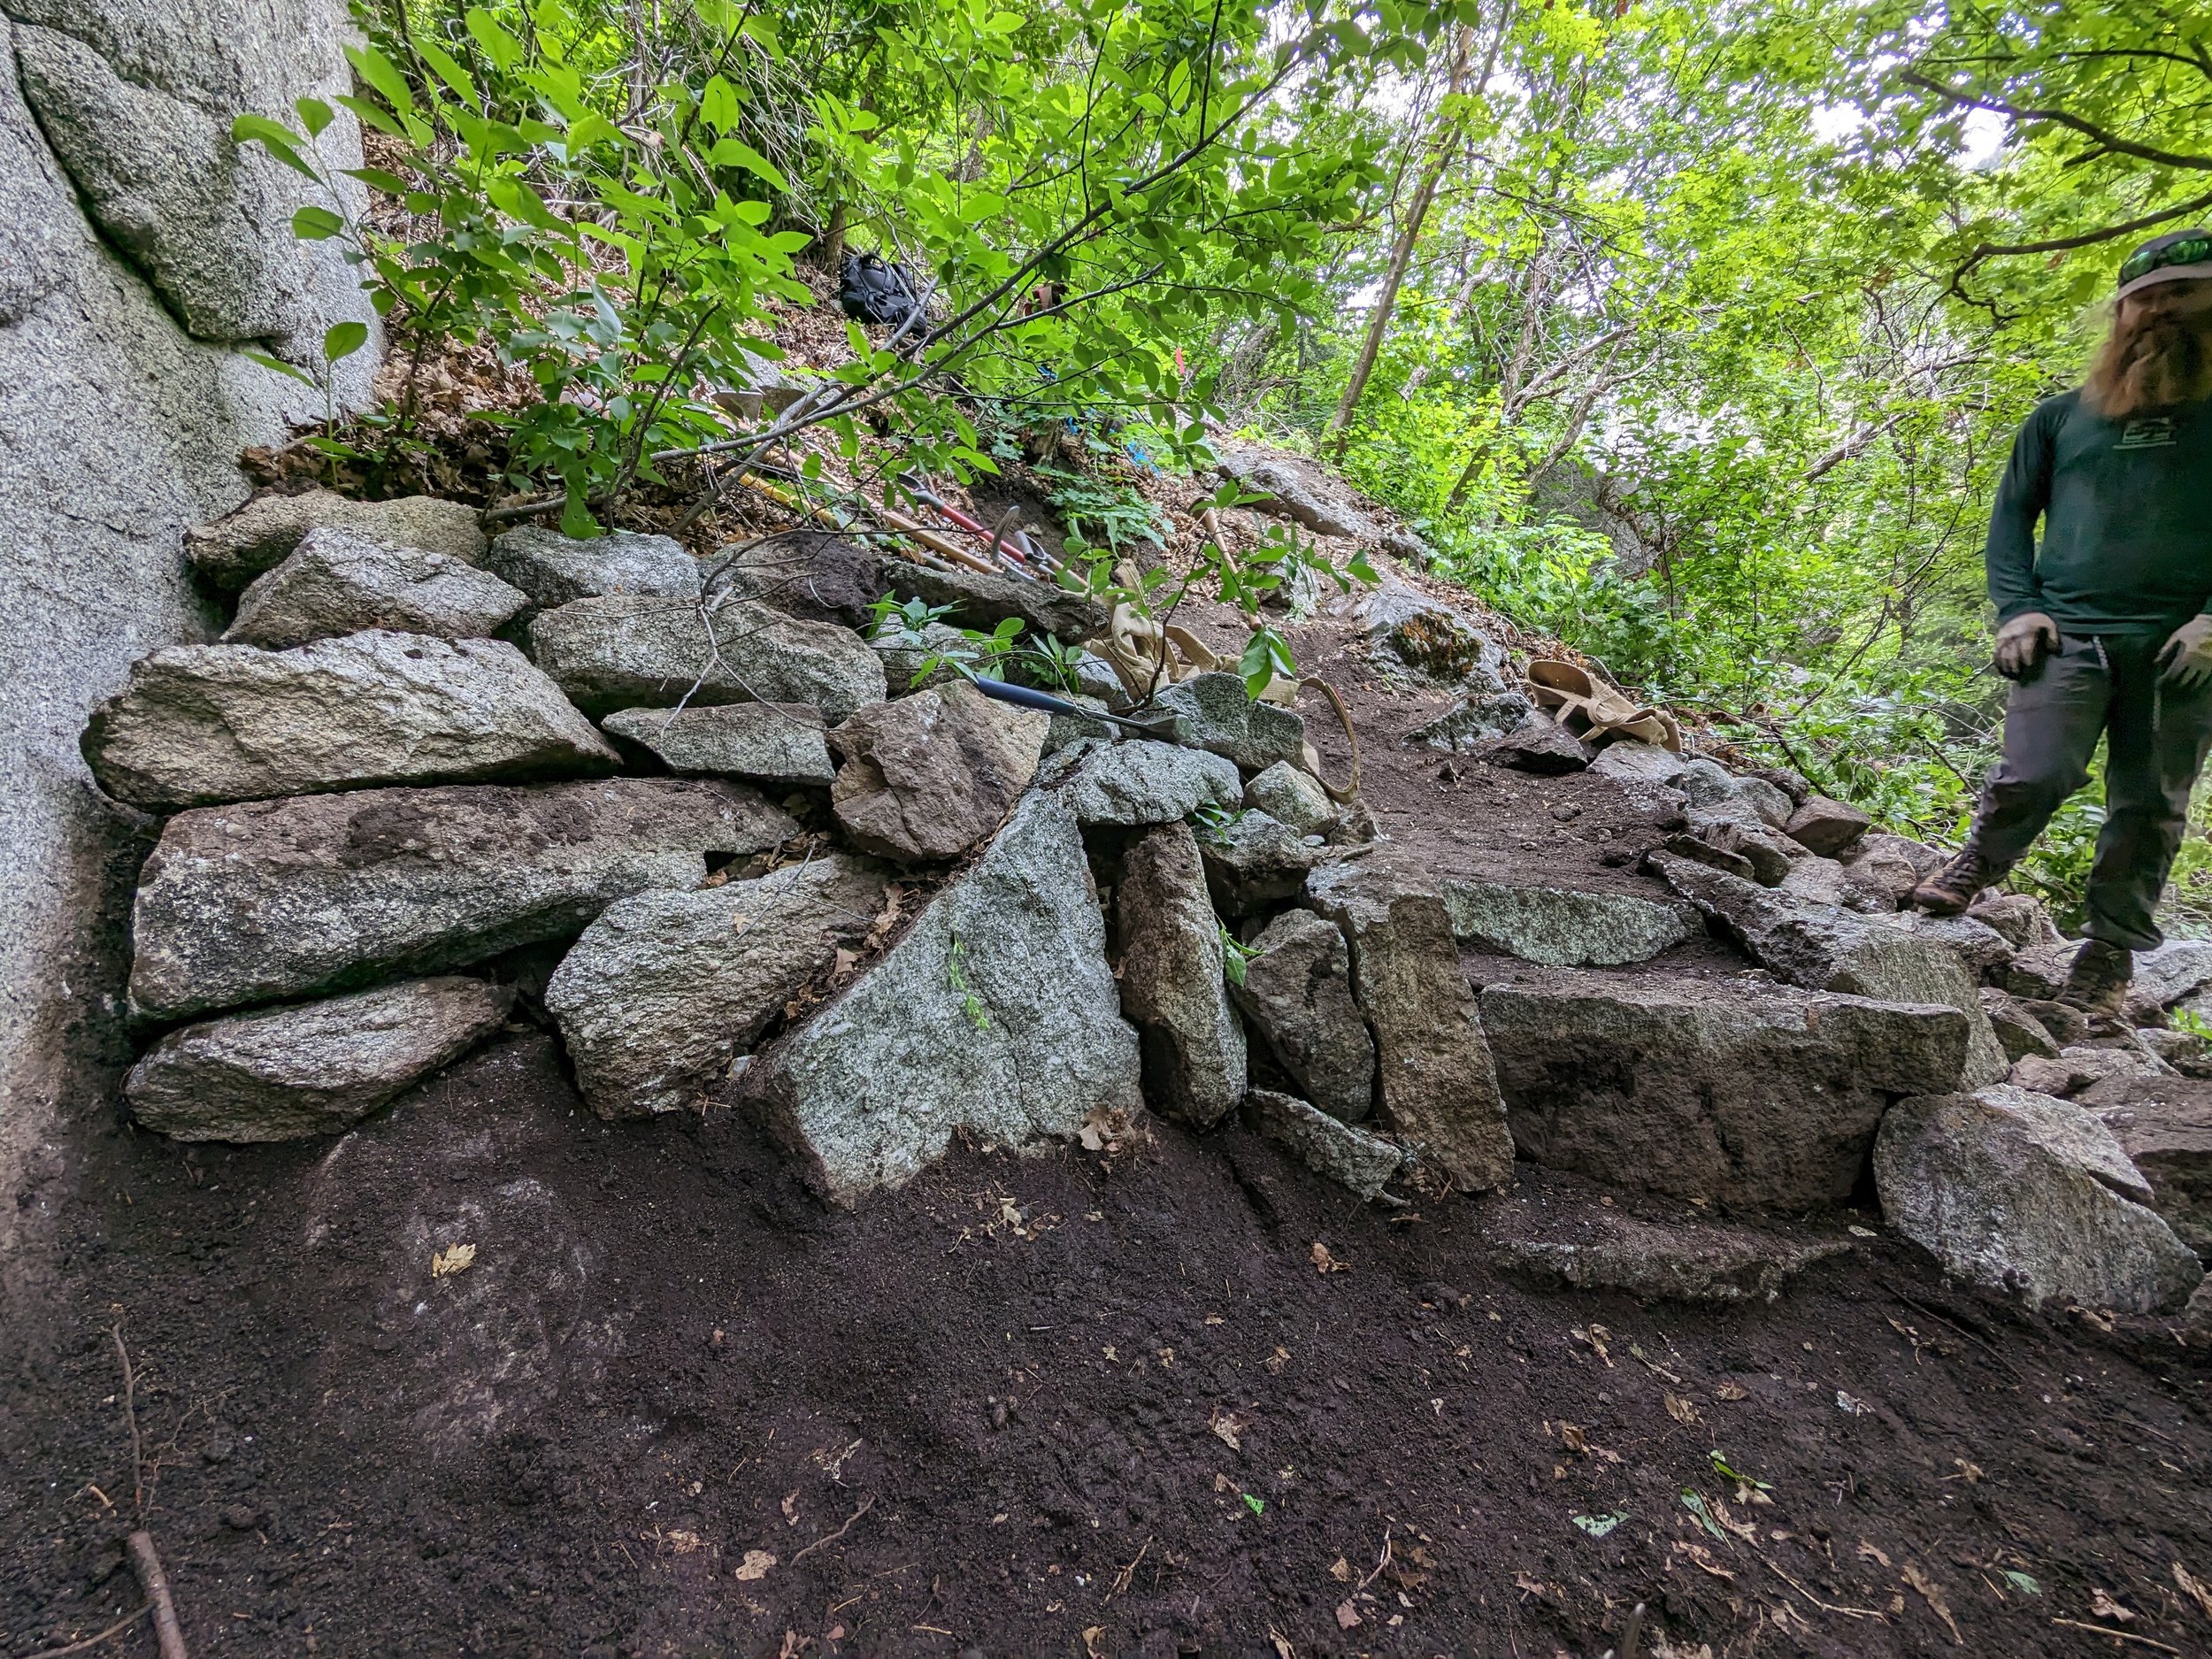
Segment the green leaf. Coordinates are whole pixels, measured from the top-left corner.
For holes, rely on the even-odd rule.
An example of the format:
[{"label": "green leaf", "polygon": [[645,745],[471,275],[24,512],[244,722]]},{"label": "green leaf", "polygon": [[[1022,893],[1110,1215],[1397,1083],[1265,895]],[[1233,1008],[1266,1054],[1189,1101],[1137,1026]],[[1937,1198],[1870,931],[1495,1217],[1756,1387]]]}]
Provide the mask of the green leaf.
[{"label": "green leaf", "polygon": [[724,76],[717,73],[707,81],[701,99],[700,116],[718,134],[726,134],[738,124],[741,117],[741,107],[737,93]]},{"label": "green leaf", "polygon": [[1620,1523],[1630,1517],[1628,1511],[1616,1511],[1601,1515],[1578,1514],[1571,1517],[1573,1525],[1594,1538],[1604,1538],[1618,1526]]},{"label": "green leaf", "polygon": [[363,80],[384,99],[389,109],[403,116],[415,112],[415,100],[402,72],[380,50],[373,45],[348,46],[343,49],[345,57]]},{"label": "green leaf", "polygon": [[334,324],[326,332],[323,345],[326,360],[334,365],[357,351],[365,344],[369,334],[367,324],[351,319]]},{"label": "green leaf", "polygon": [[1286,641],[1276,629],[1268,626],[1254,633],[1240,659],[1239,669],[1248,696],[1256,700],[1279,674],[1287,679],[1296,672]]},{"label": "green leaf", "polygon": [[717,165],[733,165],[752,173],[780,191],[787,191],[790,187],[783,173],[757,150],[736,138],[725,137],[718,141],[709,152],[709,159]]},{"label": "green leaf", "polygon": [[375,101],[350,95],[340,95],[334,101],[372,128],[396,138],[408,139],[410,134],[407,126]]},{"label": "green leaf", "polygon": [[310,204],[296,209],[292,218],[291,226],[295,236],[304,241],[320,241],[342,234],[345,229],[344,220],[335,212],[326,208]]},{"label": "green leaf", "polygon": [[303,129],[310,139],[317,137],[326,129],[334,118],[334,112],[329,104],[319,99],[311,96],[303,96],[295,102],[295,110],[300,118]]},{"label": "green leaf", "polygon": [[479,6],[470,8],[465,17],[465,27],[495,68],[503,71],[511,69],[522,57],[522,47],[496,20],[489,11]]},{"label": "green leaf", "polygon": [[235,142],[257,143],[279,161],[311,180],[320,181],[319,173],[299,154],[299,138],[283,125],[266,117],[243,113],[234,119],[230,134]]},{"label": "green leaf", "polygon": [[1705,1500],[1694,1489],[1686,1487],[1681,1490],[1680,1500],[1684,1507],[1688,1509],[1711,1536],[1717,1540],[1725,1540],[1725,1533],[1712,1516]]},{"label": "green leaf", "polygon": [[241,348],[239,355],[264,368],[286,375],[311,388],[315,383],[311,376],[295,365],[255,349]]},{"label": "green leaf", "polygon": [[434,73],[457,96],[472,104],[477,102],[478,95],[473,79],[461,64],[442,48],[419,32],[415,39],[415,49]]},{"label": "green leaf", "polygon": [[407,180],[394,173],[373,167],[363,167],[344,170],[344,176],[351,177],[386,195],[403,198],[414,192],[414,187]]}]

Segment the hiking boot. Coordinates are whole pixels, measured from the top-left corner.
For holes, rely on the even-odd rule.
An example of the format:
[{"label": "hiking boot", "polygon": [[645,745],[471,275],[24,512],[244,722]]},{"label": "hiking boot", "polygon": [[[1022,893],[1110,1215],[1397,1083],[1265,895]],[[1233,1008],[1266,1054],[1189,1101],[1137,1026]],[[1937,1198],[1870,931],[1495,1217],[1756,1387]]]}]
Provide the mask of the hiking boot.
[{"label": "hiking boot", "polygon": [[1981,891],[2002,879],[2006,872],[1970,845],[1916,887],[1910,896],[1911,905],[1932,916],[1953,916],[1964,912]]},{"label": "hiking boot", "polygon": [[2132,952],[2096,939],[2085,941],[2073,959],[2065,982],[2055,1000],[2080,1011],[2091,1020],[2093,1029],[2101,1024],[2109,1025],[2122,1020],[2132,979]]}]

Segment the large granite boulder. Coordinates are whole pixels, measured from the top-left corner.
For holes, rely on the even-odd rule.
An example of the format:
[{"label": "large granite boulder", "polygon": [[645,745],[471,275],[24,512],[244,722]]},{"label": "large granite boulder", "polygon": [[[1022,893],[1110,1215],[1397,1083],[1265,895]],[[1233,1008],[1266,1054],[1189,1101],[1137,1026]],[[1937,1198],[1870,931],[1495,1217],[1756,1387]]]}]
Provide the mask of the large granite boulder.
[{"label": "large granite boulder", "polygon": [[1247,1089],[1247,1055],[1244,1032],[1227,995],[1221,927],[1210,901],[1195,839],[1188,825],[1175,821],[1148,829],[1128,849],[1116,895],[1122,1010],[1141,1033],[1143,1081],[1148,1100],[1197,1128],[1211,1127],[1240,1102]]},{"label": "large granite boulder", "polygon": [[526,596],[493,574],[449,553],[380,541],[351,531],[319,528],[309,531],[285,561],[250,583],[222,641],[280,649],[369,629],[457,639],[489,636],[523,608]]},{"label": "large granite boulder", "polygon": [[950,860],[995,832],[1035,774],[1050,718],[1045,714],[997,702],[962,681],[862,708],[831,733],[830,741],[842,760],[831,792],[832,810],[855,845],[870,853],[906,863]]},{"label": "large granite boulder", "polygon": [[101,787],[118,799],[156,811],[234,801],[396,784],[481,781],[605,772],[618,764],[618,755],[547,679],[506,642],[373,631],[273,652],[245,645],[179,646],[157,652],[135,664],[125,689],[96,708],[82,738],[83,753]]},{"label": "large granite boulder", "polygon": [[2016,1291],[2035,1305],[2056,1301],[2144,1314],[2180,1307],[2204,1276],[2196,1258],[2151,1206],[2152,1191],[2107,1125],[2079,1106],[2006,1085],[1977,1091],[1909,1098],[1897,1103],[1884,1122],[1873,1160],[1884,1216],[1897,1231],[1931,1252],[1949,1273],[1993,1288]]},{"label": "large granite boulder", "polygon": [[1480,1008],[1517,1147],[1532,1161],[1612,1183],[1747,1210],[1801,1211],[1843,1204],[1855,1187],[1884,1111],[1895,1095],[1955,1087],[1965,1058],[1966,1021],[1956,1010],[1809,993],[1748,981],[1550,971],[1486,986]]},{"label": "large granite boulder", "polygon": [[734,601],[714,607],[661,596],[627,595],[580,599],[538,615],[530,625],[531,656],[575,703],[596,716],[623,706],[664,706],[753,701],[809,703],[833,724],[886,695],[883,662],[857,635],[841,626],[798,619],[754,602]]},{"label": "large granite boulder", "polygon": [[1246,1096],[1245,1111],[1249,1123],[1261,1133],[1285,1145],[1308,1168],[1371,1202],[1383,1195],[1386,1186],[1403,1167],[1406,1153],[1394,1142],[1317,1110],[1307,1102],[1272,1091],[1255,1088]]},{"label": "large granite boulder", "polygon": [[461,503],[423,495],[374,502],[356,501],[320,488],[295,495],[267,495],[257,498],[227,517],[186,532],[185,549],[199,576],[220,592],[237,592],[289,557],[310,531],[319,528],[343,530],[379,541],[441,552],[466,563],[480,562],[485,545],[475,510]]},{"label": "large granite boulder", "polygon": [[1079,829],[1071,810],[1050,792],[1029,794],[981,856],[934,898],[905,936],[832,1003],[756,1056],[742,1083],[772,1128],[799,1156],[812,1182],[834,1202],[850,1204],[875,1188],[901,1186],[941,1155],[956,1131],[1017,1148],[1048,1137],[1071,1138],[1094,1111],[1141,1110],[1138,1034],[1123,1018]]},{"label": "large granite boulder", "polygon": [[1909,838],[1878,830],[1868,832],[1837,855],[1848,872],[1848,880],[1864,895],[1871,908],[1893,910],[1906,905],[1914,888],[1946,862],[1941,852]]},{"label": "large granite boulder", "polygon": [[1646,960],[1702,931],[1695,911],[1684,904],[1612,893],[1594,893],[1537,883],[1512,883],[1448,876],[1440,884],[1456,939],[1546,966],[1613,966]]},{"label": "large granite boulder", "polygon": [[1256,510],[1295,523],[1320,536],[1336,538],[1375,538],[1380,534],[1379,526],[1354,500],[1343,480],[1313,460],[1278,450],[1225,444],[1217,450],[1221,475],[1237,483],[1244,490],[1261,498],[1254,503]]},{"label": "large granite boulder", "polygon": [[322,331],[343,316],[379,333],[368,296],[340,241],[303,241],[288,230],[296,211],[310,205],[354,219],[365,209],[365,191],[349,173],[362,164],[357,125],[349,111],[329,110],[327,127],[307,144],[329,181],[306,180],[260,149],[232,138],[232,120],[241,111],[288,111],[303,93],[333,103],[350,84],[339,49],[348,35],[345,9],[333,0],[288,0],[211,7],[96,0],[27,0],[8,9],[14,21],[11,75],[36,116],[41,134],[66,171],[85,214],[187,334],[204,341],[257,344],[317,377],[333,380],[335,404],[344,409],[365,386],[374,351],[326,366]]},{"label": "large granite boulder", "polygon": [[2149,1202],[2200,1258],[2212,1258],[2212,1082],[2198,1078],[2136,1074],[2111,1076],[2092,1082],[2076,1102],[2092,1112],[2109,1129],[2151,1189]]},{"label": "large granite boulder", "polygon": [[1332,855],[1317,836],[1310,841],[1261,810],[1247,809],[1226,823],[1202,829],[1200,846],[1216,907],[1225,915],[1237,918],[1261,913],[1297,895],[1304,888],[1310,873]]},{"label": "large granite boulder", "polygon": [[624,595],[696,601],[702,591],[699,562],[670,536],[618,532],[590,539],[573,538],[539,526],[523,526],[505,532],[493,541],[482,561],[487,568],[527,596],[524,619],[580,599]]},{"label": "large granite boulder", "polygon": [[2010,1065],[1980,1003],[1978,972],[2009,960],[2012,949],[1995,932],[1969,919],[1870,915],[1795,901],[1703,865],[1663,854],[1650,860],[1673,889],[1745,949],[1753,959],[1787,984],[1894,1002],[1948,1004],[1966,1016],[1970,1034],[1964,1087],[1976,1087],[2002,1079]]},{"label": "large granite boulder", "polygon": [[1493,1060],[1458,956],[1445,902],[1425,873],[1379,850],[1317,869],[1308,879],[1307,895],[1315,909],[1342,929],[1349,949],[1353,993],[1376,1041],[1379,1103],[1388,1125],[1441,1169],[1463,1191],[1494,1187],[1509,1179],[1514,1154]]},{"label": "large granite boulder", "polygon": [[1872,826],[1871,817],[1854,807],[1818,795],[1805,798],[1783,826],[1784,832],[1810,852],[1824,856],[1834,856],[1859,840]]},{"label": "large granite boulder", "polygon": [[1395,575],[1386,575],[1379,585],[1351,601],[1349,612],[1363,627],[1371,645],[1420,681],[1451,688],[1473,687],[1479,695],[1498,695],[1507,690],[1501,672],[1506,661],[1504,649],[1463,611],[1417,589]]},{"label": "large granite boulder", "polygon": [[642,748],[678,774],[740,777],[777,783],[827,785],[836,775],[821,712],[807,705],[758,703],[717,704],[680,710],[625,709],[605,718],[600,725],[608,736]]},{"label": "large granite boulder", "polygon": [[1240,675],[1225,672],[1206,672],[1162,688],[1155,700],[1158,707],[1172,715],[1178,742],[1228,757],[1247,772],[1258,772],[1279,762],[1302,763],[1304,746],[1304,724],[1297,715],[1273,704],[1253,700]]},{"label": "large granite boulder", "polygon": [[1054,785],[1084,826],[1133,826],[1179,821],[1205,808],[1234,810],[1243,785],[1234,762],[1213,754],[1156,741],[1138,741],[1111,744],[1087,751],[1064,780]]},{"label": "large granite boulder", "polygon": [[1318,780],[1310,772],[1287,762],[1278,762],[1259,773],[1245,787],[1244,800],[1248,806],[1265,812],[1299,835],[1326,834],[1339,822],[1339,810]]},{"label": "large granite boulder", "polygon": [[446,977],[415,980],[313,1002],[265,1009],[188,1025],[163,1038],[131,1071],[123,1089],[134,1117],[142,1126],[185,1141],[266,1142],[338,1133],[380,1109],[419,1081],[449,1064],[500,1028],[515,998],[512,989],[472,979]]},{"label": "large granite boulder", "polygon": [[747,1053],[796,994],[833,965],[839,949],[856,947],[868,933],[885,896],[882,877],[864,861],[833,854],[780,868],[765,877],[691,891],[648,891],[614,902],[588,926],[562,962],[545,992],[545,1006],[557,1020],[584,1098],[600,1117],[611,1119],[700,1108],[736,1056]]},{"label": "large granite boulder", "polygon": [[872,550],[826,532],[795,531],[757,541],[736,544],[721,549],[713,566],[709,585],[736,598],[756,600],[793,616],[864,631],[872,626],[872,605],[889,590],[883,557]]},{"label": "large granite boulder", "polygon": [[1253,939],[1240,982],[1232,981],[1231,996],[1274,1058],[1311,1105],[1348,1124],[1364,1120],[1373,1110],[1375,1061],[1373,1041],[1351,990],[1349,951],[1340,927],[1312,911],[1293,909],[1274,918]]},{"label": "large granite boulder", "polygon": [[2212,941],[2194,940],[2172,940],[2152,950],[2134,953],[2132,990],[2154,1007],[2164,1008],[2181,1002],[2212,984]]},{"label": "large granite boulder", "polygon": [[476,962],[520,945],[574,936],[611,902],[647,888],[694,888],[706,878],[708,856],[729,858],[767,851],[798,833],[797,823],[745,785],[678,780],[608,780],[523,787],[487,786],[388,789],[309,796],[187,811],[171,819],[143,871],[134,911],[133,1002],[146,1014],[174,1019],[210,1010],[348,988],[396,972],[433,972]]},{"label": "large granite boulder", "polygon": [[901,601],[918,598],[931,608],[948,607],[945,620],[957,626],[989,632],[1009,618],[1018,618],[1027,633],[1048,635],[1071,646],[1105,634],[1110,621],[1105,608],[1093,599],[1048,582],[992,575],[964,569],[938,570],[901,560],[888,563],[883,569],[891,590]]}]

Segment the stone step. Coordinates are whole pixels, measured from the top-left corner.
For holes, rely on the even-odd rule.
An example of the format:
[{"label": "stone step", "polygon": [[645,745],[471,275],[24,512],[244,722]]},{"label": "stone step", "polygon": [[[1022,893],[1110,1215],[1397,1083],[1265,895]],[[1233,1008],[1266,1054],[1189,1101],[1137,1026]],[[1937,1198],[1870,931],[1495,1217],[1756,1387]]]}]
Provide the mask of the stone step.
[{"label": "stone step", "polygon": [[1802,991],[1754,980],[1546,970],[1490,984],[1480,995],[1481,1023],[1495,1060],[1515,1143],[1523,1157],[1616,1185],[1716,1202],[1735,1210],[1814,1210],[1844,1203],[1858,1183],[1884,1113],[1898,1095],[1955,1090],[1967,1056],[1968,1020],[1957,1009]]},{"label": "stone step", "polygon": [[1455,938],[1464,943],[1552,967],[1615,966],[1642,962],[1704,931],[1694,907],[1671,896],[1647,898],[1617,893],[1594,893],[1541,883],[1503,881],[1469,876],[1444,876],[1440,881]]}]

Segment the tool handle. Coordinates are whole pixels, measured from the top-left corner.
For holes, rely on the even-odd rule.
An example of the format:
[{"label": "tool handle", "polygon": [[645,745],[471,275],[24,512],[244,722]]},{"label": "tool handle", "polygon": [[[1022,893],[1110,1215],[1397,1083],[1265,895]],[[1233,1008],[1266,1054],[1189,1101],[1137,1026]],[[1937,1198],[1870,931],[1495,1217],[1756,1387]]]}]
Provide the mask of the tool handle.
[{"label": "tool handle", "polygon": [[1094,711],[1064,699],[1036,689],[992,679],[979,677],[972,683],[986,695],[1002,702],[1053,714],[1086,718],[1097,718]]}]

